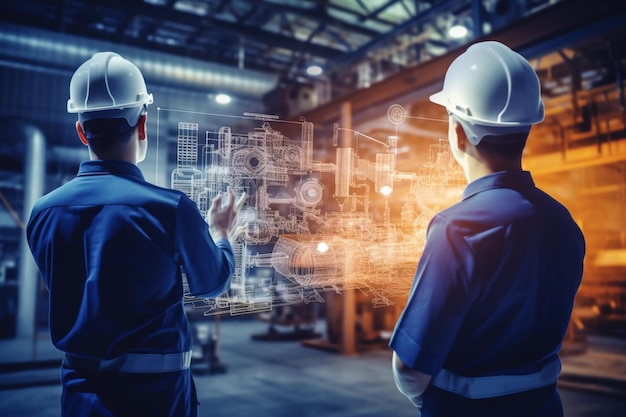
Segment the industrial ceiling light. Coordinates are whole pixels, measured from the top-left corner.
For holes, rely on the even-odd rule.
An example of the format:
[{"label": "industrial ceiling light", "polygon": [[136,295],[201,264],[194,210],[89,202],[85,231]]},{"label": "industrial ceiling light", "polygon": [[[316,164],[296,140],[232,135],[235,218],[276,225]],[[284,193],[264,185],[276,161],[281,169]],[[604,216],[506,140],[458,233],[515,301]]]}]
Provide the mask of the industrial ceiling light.
[{"label": "industrial ceiling light", "polygon": [[231,102],[231,98],[230,96],[226,94],[220,93],[215,96],[215,101],[220,104],[224,105],[229,103]]},{"label": "industrial ceiling light", "polygon": [[452,19],[448,28],[447,33],[450,39],[462,39],[466,37],[470,34],[471,29],[473,25],[470,16],[466,15],[457,16]]},{"label": "industrial ceiling light", "polygon": [[322,74],[323,72],[323,68],[322,70],[321,66],[315,64],[309,65],[306,70],[306,73],[311,76],[318,76]]},{"label": "industrial ceiling light", "polygon": [[450,38],[455,39],[461,39],[467,36],[469,32],[466,26],[461,23],[455,23],[455,24],[451,26],[448,30],[448,34]]}]

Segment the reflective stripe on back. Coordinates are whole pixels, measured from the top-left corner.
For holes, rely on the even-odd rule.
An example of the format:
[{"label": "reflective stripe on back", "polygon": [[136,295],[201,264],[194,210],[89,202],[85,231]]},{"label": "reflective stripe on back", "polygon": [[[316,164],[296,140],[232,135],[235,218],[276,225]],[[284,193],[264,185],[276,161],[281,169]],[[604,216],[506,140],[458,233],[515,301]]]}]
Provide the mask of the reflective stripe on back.
[{"label": "reflective stripe on back", "polygon": [[82,357],[66,353],[64,357],[64,365],[70,368],[106,372],[135,373],[158,373],[180,371],[190,368],[191,358],[191,351],[168,354],[147,354],[143,353],[139,354],[133,353],[125,354],[112,359],[101,360]]},{"label": "reflective stripe on back", "polygon": [[431,379],[431,384],[441,389],[472,399],[478,399],[502,396],[521,392],[548,386],[556,383],[561,369],[561,363],[558,357],[548,363],[540,370],[532,374],[516,375],[498,375],[479,377],[467,377],[455,374],[443,369]]}]

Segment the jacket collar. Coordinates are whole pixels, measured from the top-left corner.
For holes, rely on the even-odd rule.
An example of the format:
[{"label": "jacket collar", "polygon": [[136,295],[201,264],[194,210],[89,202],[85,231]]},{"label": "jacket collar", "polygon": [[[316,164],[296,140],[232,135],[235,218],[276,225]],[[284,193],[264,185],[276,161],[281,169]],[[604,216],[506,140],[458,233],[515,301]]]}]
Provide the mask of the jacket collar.
[{"label": "jacket collar", "polygon": [[517,189],[527,187],[534,187],[535,184],[529,171],[501,171],[484,176],[473,181],[464,190],[462,198],[464,200],[476,194],[489,189],[506,188]]},{"label": "jacket collar", "polygon": [[135,165],[129,162],[117,160],[92,160],[88,161],[85,161],[80,164],[79,170],[77,176],[109,175],[112,175],[128,177],[134,177],[142,181],[145,181],[144,177],[140,169]]}]

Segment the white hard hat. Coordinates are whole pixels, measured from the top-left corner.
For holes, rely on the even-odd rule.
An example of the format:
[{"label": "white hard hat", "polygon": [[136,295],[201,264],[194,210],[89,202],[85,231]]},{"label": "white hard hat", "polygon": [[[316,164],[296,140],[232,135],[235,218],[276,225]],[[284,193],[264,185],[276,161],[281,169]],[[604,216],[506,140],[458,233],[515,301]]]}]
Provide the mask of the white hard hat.
[{"label": "white hard hat", "polygon": [[135,126],[145,106],[153,102],[153,95],[148,93],[144,79],[138,68],[131,62],[112,52],[99,52],[94,55],[77,69],[70,82],[70,97],[67,103],[67,109],[69,113],[78,113],[80,121],[98,118],[125,118],[131,126]]},{"label": "white hard hat", "polygon": [[524,57],[499,42],[491,41],[483,41],[472,45],[452,62],[446,73],[442,91],[430,96],[431,101],[446,107],[449,112],[456,116],[463,127],[471,143],[477,145],[485,135],[499,135],[529,131],[532,124],[541,122],[544,118],[544,105],[541,97],[540,84],[536,72]]}]

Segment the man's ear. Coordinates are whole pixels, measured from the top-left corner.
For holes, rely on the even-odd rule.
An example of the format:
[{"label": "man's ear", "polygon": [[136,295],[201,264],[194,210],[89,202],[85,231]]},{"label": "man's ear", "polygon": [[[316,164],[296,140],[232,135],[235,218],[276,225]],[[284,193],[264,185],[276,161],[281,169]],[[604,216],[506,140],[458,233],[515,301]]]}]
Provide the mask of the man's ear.
[{"label": "man's ear", "polygon": [[139,140],[145,140],[146,138],[146,130],[147,118],[147,114],[142,114],[139,119],[137,127],[138,127],[138,136]]},{"label": "man's ear", "polygon": [[85,134],[81,125],[79,121],[77,121],[76,124],[76,129],[79,137],[82,143],[86,146],[88,146],[88,142],[86,138]]},{"label": "man's ear", "polygon": [[455,127],[454,125],[457,142],[457,148],[463,152],[466,148],[468,141],[468,139],[462,126],[459,122],[455,122]]}]

